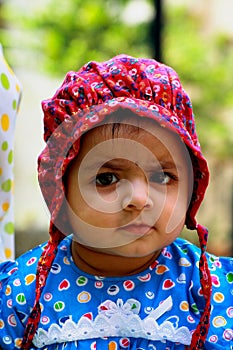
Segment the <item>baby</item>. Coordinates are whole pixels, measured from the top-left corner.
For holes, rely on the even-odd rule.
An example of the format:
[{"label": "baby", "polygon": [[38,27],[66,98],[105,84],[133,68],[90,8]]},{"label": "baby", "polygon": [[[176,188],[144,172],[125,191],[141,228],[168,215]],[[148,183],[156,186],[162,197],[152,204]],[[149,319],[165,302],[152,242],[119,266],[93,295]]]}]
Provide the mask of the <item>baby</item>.
[{"label": "baby", "polygon": [[[154,60],[120,55],[105,62],[89,62],[77,72],[69,72],[62,85],[51,99],[42,102],[46,146],[39,157],[38,167],[39,181],[43,195],[51,214],[49,242],[37,247],[18,258],[16,262],[0,264],[0,346],[4,349],[48,349],[111,350],[130,349],[134,350],[163,349],[233,349],[233,299],[232,295],[233,261],[229,258],[218,258],[206,252],[208,230],[196,222],[196,213],[203,199],[209,177],[208,167],[198,142],[190,99],[182,87],[177,74],[173,69]],[[189,229],[197,231],[200,242],[200,248],[178,237],[185,225]]]}]

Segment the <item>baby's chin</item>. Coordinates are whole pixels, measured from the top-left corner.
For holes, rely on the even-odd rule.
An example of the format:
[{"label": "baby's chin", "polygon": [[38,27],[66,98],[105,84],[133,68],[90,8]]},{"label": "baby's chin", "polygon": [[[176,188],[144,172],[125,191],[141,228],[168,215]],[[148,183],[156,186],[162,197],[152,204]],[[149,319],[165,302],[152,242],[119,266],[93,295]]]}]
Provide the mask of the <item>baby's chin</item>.
[{"label": "baby's chin", "polygon": [[161,252],[162,248],[156,249],[151,249],[140,247],[136,247],[132,248],[130,243],[127,245],[120,246],[116,247],[106,248],[102,248],[86,247],[89,249],[96,252],[111,256],[112,257],[119,258],[123,258],[127,259],[128,258],[137,259],[149,257],[153,255],[155,256],[159,256]]}]

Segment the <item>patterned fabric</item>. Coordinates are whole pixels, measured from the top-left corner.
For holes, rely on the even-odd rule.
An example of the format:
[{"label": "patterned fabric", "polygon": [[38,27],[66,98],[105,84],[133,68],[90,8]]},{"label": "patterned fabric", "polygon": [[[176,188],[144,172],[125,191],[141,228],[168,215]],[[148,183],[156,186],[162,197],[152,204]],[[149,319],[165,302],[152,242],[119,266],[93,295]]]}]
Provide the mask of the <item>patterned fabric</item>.
[{"label": "patterned fabric", "polygon": [[[198,264],[200,256],[200,250],[185,240],[178,239],[168,247],[164,248],[157,260],[142,273],[126,277],[112,277],[106,278],[90,275],[82,271],[73,263],[70,247],[72,237],[67,237],[60,244],[40,300],[42,311],[37,333],[30,349],[46,349],[50,350],[75,349],[117,350],[128,349],[142,350],[155,349],[182,349],[191,343],[192,334],[199,322],[205,303],[199,279],[199,273]],[[2,264],[1,277],[2,308],[0,314],[0,345],[4,350],[13,349],[19,349],[27,320],[34,302],[34,296],[36,276],[36,267],[42,251],[42,246],[34,249],[18,259],[16,263]],[[213,286],[211,321],[211,327],[208,334],[204,349],[224,350],[233,348],[233,308],[232,297],[233,275],[233,260],[207,255]]]},{"label": "patterned fabric", "polygon": [[3,261],[7,259],[14,259],[14,223],[13,200],[13,183],[14,179],[13,172],[13,147],[15,123],[20,99],[20,88],[19,83],[4,57],[1,45],[0,46],[0,114],[0,173],[0,261]]},{"label": "patterned fabric", "polygon": [[202,349],[209,327],[211,289],[212,285],[205,255],[206,244],[208,235],[207,230],[196,222],[195,216],[202,200],[208,183],[209,175],[207,164],[202,154],[197,138],[192,108],[189,97],[183,89],[177,74],[173,69],[151,59],[139,59],[124,55],[119,55],[105,62],[90,62],[82,67],[78,72],[69,72],[62,85],[51,99],[47,100],[42,103],[44,114],[44,137],[47,144],[39,158],[38,167],[39,180],[42,192],[51,214],[50,231],[50,241],[43,252],[38,264],[38,270],[36,282],[36,293],[34,306],[26,328],[22,348],[29,348],[40,320],[41,308],[41,295],[57,252],[57,246],[67,233],[65,225],[67,219],[62,213],[62,207],[64,199],[64,188],[62,180],[68,165],[78,154],[80,138],[83,133],[104,121],[107,116],[120,108],[127,109],[143,117],[156,120],[161,126],[168,128],[179,134],[189,149],[193,164],[194,178],[193,194],[186,216],[186,227],[197,230],[201,245],[200,268],[200,276],[203,296],[206,302],[200,321],[192,337],[191,349]]}]

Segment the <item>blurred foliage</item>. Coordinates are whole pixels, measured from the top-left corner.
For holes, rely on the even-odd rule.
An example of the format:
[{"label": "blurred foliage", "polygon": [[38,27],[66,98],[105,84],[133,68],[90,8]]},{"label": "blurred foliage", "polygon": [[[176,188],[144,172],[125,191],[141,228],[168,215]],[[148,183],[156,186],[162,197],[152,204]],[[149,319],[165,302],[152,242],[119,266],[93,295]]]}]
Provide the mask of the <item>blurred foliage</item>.
[{"label": "blurred foliage", "polygon": [[208,152],[221,159],[229,157],[233,155],[233,90],[233,39],[226,34],[221,33],[217,35],[211,36],[204,31],[205,18],[196,17],[195,14],[191,13],[185,8],[176,7],[171,10],[166,11],[166,25],[164,29],[164,60],[179,72],[180,77],[192,98],[198,129],[198,135],[204,149],[208,149]]},{"label": "blurred foliage", "polygon": [[[22,45],[23,35],[27,38],[24,42],[24,47],[33,49],[34,57],[34,65],[38,68],[42,64],[46,71],[57,76],[63,75],[69,70],[76,70],[89,60],[104,60],[119,53],[126,53],[137,56],[152,56],[153,48],[151,41],[150,28],[151,24],[149,20],[140,22],[130,23],[125,20],[122,15],[129,0],[101,0],[97,1],[89,0],[68,0],[64,1],[48,0],[45,6],[36,6],[34,11],[13,11],[8,2],[4,3],[4,16],[11,28],[21,28],[22,32],[20,39],[15,34],[13,46]],[[231,38],[223,34],[210,37],[203,32],[204,19],[198,18],[184,7],[170,6],[165,9],[165,21],[163,31],[163,51],[164,61],[177,70],[185,87],[192,97],[198,128],[199,137],[204,149],[221,159],[232,156],[233,148],[232,128],[233,98],[232,80],[233,64],[233,47]],[[4,46],[9,47],[9,35],[6,30],[1,40]],[[147,1],[152,7],[152,1]]]},{"label": "blurred foliage", "polygon": [[32,44],[40,58],[40,62],[48,73],[58,75],[63,75],[69,70],[76,70],[90,60],[105,60],[119,53],[127,53],[133,55],[150,55],[147,37],[148,23],[127,24],[123,21],[122,14],[126,5],[130,1],[126,0],[100,0],[96,1],[90,0],[69,0],[57,2],[56,0],[49,0],[46,6],[35,6],[34,12],[26,13],[21,13],[20,16],[6,5],[6,16],[11,19],[11,23],[17,21],[18,25],[34,34],[37,38],[32,39]]}]

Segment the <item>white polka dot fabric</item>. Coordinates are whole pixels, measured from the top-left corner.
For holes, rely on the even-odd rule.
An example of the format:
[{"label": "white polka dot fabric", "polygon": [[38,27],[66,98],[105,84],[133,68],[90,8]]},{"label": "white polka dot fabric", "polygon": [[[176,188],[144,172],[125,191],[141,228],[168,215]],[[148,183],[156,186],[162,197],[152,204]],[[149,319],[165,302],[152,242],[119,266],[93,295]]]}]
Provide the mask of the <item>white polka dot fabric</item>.
[{"label": "white polka dot fabric", "polygon": [[3,52],[1,44],[0,46],[0,261],[14,258],[14,221],[13,202],[14,192],[13,194],[14,184],[13,157],[14,135],[15,124],[20,100],[21,92],[20,85],[14,73],[6,61]]}]

